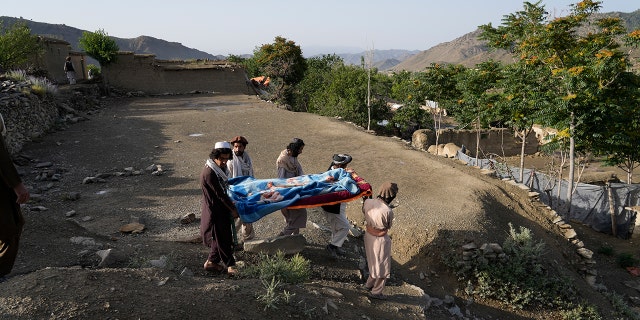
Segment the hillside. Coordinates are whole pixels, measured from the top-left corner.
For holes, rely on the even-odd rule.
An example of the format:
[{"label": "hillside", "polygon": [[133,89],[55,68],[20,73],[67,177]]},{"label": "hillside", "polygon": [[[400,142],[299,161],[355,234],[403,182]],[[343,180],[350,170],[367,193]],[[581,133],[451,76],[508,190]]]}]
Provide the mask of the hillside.
[{"label": "hillside", "polygon": [[[171,42],[147,36],[141,36],[131,39],[112,37],[118,45],[121,51],[129,51],[141,54],[155,54],[158,59],[164,60],[177,59],[181,60],[194,59],[203,59],[220,60],[225,59],[225,56],[217,55],[217,56],[195,49],[184,46],[180,43],[176,42]],[[62,24],[52,24],[11,17],[1,16],[0,21],[6,26],[10,26],[17,22],[24,22],[34,34],[62,40],[69,42],[74,50],[80,51],[79,40],[83,32],[88,30],[83,30]]]},{"label": "hillside", "polygon": [[[479,39],[481,31],[477,29],[474,31],[466,34],[449,42],[442,43],[419,53],[405,60],[391,68],[387,71],[422,71],[432,63],[440,63],[459,64],[468,67],[472,67],[481,62],[491,59],[505,63],[511,63],[514,59],[506,50],[497,50],[487,47],[486,42]],[[640,27],[640,9],[630,13],[612,12],[595,15],[594,17],[609,16],[617,16],[624,20],[628,30],[634,30]],[[640,57],[640,50],[629,48],[630,55],[636,66]],[[586,32],[589,28],[585,28],[577,32]]]},{"label": "hillside", "polygon": [[506,50],[491,50],[486,45],[485,41],[479,40],[480,30],[478,30],[471,32],[451,41],[440,44],[407,59],[392,68],[391,71],[399,71],[403,70],[410,71],[422,71],[432,63],[439,63],[460,64],[470,68],[483,61],[491,59],[508,63],[512,62],[512,57]]}]

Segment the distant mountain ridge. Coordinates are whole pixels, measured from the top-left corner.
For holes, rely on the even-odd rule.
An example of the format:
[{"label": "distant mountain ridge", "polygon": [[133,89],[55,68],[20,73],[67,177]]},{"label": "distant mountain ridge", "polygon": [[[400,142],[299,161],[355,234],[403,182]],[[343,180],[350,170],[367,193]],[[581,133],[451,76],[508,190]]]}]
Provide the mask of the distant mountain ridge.
[{"label": "distant mountain ridge", "polygon": [[[111,37],[115,40],[121,51],[130,51],[139,54],[155,54],[157,59],[164,60],[179,59],[183,60],[190,59],[201,59],[222,60],[227,57],[220,55],[214,55],[195,49],[186,47],[180,43],[167,41],[148,36],[141,36],[130,39]],[[23,22],[29,27],[32,33],[69,42],[73,49],[80,51],[79,40],[84,30],[79,29],[62,24],[52,24],[32,21],[25,19],[2,16],[0,20],[6,28],[18,22]]]},{"label": "distant mountain ridge", "polygon": [[[390,50],[372,50],[373,58],[373,66],[379,70],[386,70],[395,66],[406,59],[421,52],[420,50],[408,50],[392,49]],[[340,57],[341,57],[346,65],[362,65],[362,56],[366,59],[370,52],[368,51],[357,53],[347,53],[335,54]]]},{"label": "distant mountain ridge", "polygon": [[[481,30],[477,29],[458,38],[437,45],[425,51],[396,49],[390,50],[373,50],[374,67],[381,71],[394,72],[403,71],[422,71],[432,63],[438,63],[459,64],[468,67],[472,67],[481,62],[491,59],[507,63],[512,63],[514,58],[510,53],[504,50],[495,50],[488,47],[485,41],[479,40]],[[116,42],[122,51],[129,51],[139,54],[154,54],[159,60],[179,60],[200,59],[223,60],[228,57],[221,55],[213,55],[206,52],[184,46],[180,43],[167,41],[148,36],[140,36],[130,39],[112,37]],[[6,27],[18,22],[24,22],[31,29],[32,33],[69,42],[75,50],[80,50],[78,42],[84,30],[79,29],[61,24],[53,24],[37,22],[20,18],[1,16],[0,21]],[[595,14],[597,16],[615,16],[623,19],[628,30],[634,30],[640,27],[640,9],[630,13],[615,12]],[[365,57],[369,54],[368,50],[357,53],[346,53],[336,54],[348,65],[361,65],[361,57]],[[640,49],[630,48],[631,56],[636,62],[640,55]],[[252,53],[240,55],[244,57],[250,57]],[[320,54],[316,54],[312,57],[322,56]]]},{"label": "distant mountain ridge", "polygon": [[[474,31],[466,34],[449,42],[439,44],[429,49],[412,56],[398,64],[387,70],[395,72],[402,71],[422,71],[433,63],[459,64],[468,67],[473,67],[477,64],[491,59],[505,63],[514,63],[514,56],[505,50],[498,50],[487,47],[486,41],[479,40],[481,32],[479,28]],[[613,12],[607,13],[601,13],[594,15],[594,18],[605,16],[614,16],[619,17],[624,20],[627,30],[631,31],[640,27],[640,9],[630,13]],[[630,56],[635,64],[638,64],[637,60],[640,55],[640,50],[636,48],[629,48]]]},{"label": "distant mountain ridge", "polygon": [[[200,59],[223,60],[228,56],[220,55],[213,55],[209,53],[195,49],[187,47],[177,42],[171,42],[156,38],[142,35],[135,38],[121,38],[110,36],[115,40],[121,51],[129,51],[138,54],[155,54],[157,59],[164,60],[179,60]],[[19,22],[25,23],[30,29],[32,33],[69,42],[74,50],[80,51],[79,40],[84,30],[62,24],[53,24],[33,21],[20,18],[1,16],[0,21],[7,27]],[[405,59],[420,52],[419,50],[374,50],[374,66],[380,70],[388,69],[396,65]],[[360,56],[365,56],[368,52],[350,53],[335,54],[344,60],[346,64],[353,65],[360,65]],[[252,53],[242,54],[241,57],[250,57]]]}]

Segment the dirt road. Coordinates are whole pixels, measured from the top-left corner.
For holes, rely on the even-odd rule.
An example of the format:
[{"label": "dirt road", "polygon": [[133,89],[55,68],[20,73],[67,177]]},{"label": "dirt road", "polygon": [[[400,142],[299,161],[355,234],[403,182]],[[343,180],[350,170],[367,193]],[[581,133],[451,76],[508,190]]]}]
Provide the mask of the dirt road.
[{"label": "dirt road", "polygon": [[[0,284],[0,318],[97,318],[128,319],[218,318],[234,316],[241,319],[281,319],[284,313],[299,317],[349,319],[368,317],[372,319],[422,319],[426,303],[419,290],[433,297],[456,297],[456,304],[476,317],[517,319],[528,315],[478,303],[467,305],[457,292],[455,277],[440,264],[440,253],[452,250],[451,242],[474,239],[480,242],[502,242],[507,235],[508,223],[529,228],[551,248],[549,258],[562,262],[571,260],[572,247],[539,219],[539,205],[531,203],[522,191],[486,176],[453,160],[440,158],[413,149],[405,142],[396,138],[375,136],[349,123],[312,114],[290,112],[250,96],[190,95],[146,98],[114,99],[103,109],[88,116],[89,120],[73,125],[26,146],[22,152],[33,158],[24,179],[38,195],[25,212],[27,222],[17,263],[9,280]],[[350,238],[346,245],[350,256],[339,261],[329,261],[323,249],[329,235],[315,226],[324,224],[322,216],[312,209],[304,234],[309,246],[303,253],[313,264],[313,282],[302,287],[288,288],[298,295],[290,305],[266,311],[254,299],[265,289],[256,279],[232,279],[209,275],[201,270],[206,251],[202,245],[182,242],[198,235],[198,223],[182,225],[179,218],[193,212],[199,217],[200,195],[198,177],[213,144],[242,134],[250,141],[247,150],[253,159],[257,179],[276,176],[275,159],[293,137],[302,138],[307,145],[299,159],[306,173],[324,172],[333,153],[347,153],[353,156],[352,167],[376,189],[384,181],[395,181],[399,186],[393,230],[394,276],[388,288],[391,300],[383,303],[371,303],[359,289],[358,262],[362,255],[360,239]],[[258,238],[276,236],[283,224],[280,213],[274,213],[255,223]],[[124,257],[117,268],[98,268],[97,250],[114,249]],[[145,224],[145,232],[131,235],[118,232],[121,226],[134,221]],[[558,268],[576,278],[580,290],[591,290],[568,263],[559,263]],[[164,174],[117,175],[128,170],[141,171],[153,165],[161,165]],[[353,202],[347,208],[348,217],[358,226],[362,220],[359,203]],[[429,319],[447,319],[452,315],[433,307],[425,312]],[[62,175],[59,181],[35,180],[46,169]],[[169,257],[165,268],[149,268],[148,261]],[[103,177],[103,182],[83,183],[86,177]],[[338,291],[340,295],[322,294],[328,288]],[[36,168],[37,163],[52,162],[50,167]],[[79,200],[70,200],[69,194],[79,193]],[[194,274],[188,277],[180,276],[186,269]]]}]

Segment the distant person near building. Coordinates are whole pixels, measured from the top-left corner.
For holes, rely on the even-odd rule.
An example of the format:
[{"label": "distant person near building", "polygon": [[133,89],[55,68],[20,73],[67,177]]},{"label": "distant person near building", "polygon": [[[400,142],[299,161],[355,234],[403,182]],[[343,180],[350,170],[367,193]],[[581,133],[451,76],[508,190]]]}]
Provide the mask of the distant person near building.
[{"label": "distant person near building", "polygon": [[64,70],[66,73],[67,78],[69,82],[69,84],[75,84],[76,82],[76,76],[74,67],[70,56],[67,56],[66,59],[64,66]]}]

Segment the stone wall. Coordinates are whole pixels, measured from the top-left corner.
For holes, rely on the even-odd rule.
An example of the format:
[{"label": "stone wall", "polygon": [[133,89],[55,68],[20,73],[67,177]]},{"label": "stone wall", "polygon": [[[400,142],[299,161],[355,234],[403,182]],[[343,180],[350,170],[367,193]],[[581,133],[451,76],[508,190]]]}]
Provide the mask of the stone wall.
[{"label": "stone wall", "polygon": [[35,140],[52,130],[63,127],[68,123],[80,121],[91,111],[101,107],[98,88],[94,85],[77,85],[67,91],[62,90],[56,94],[48,94],[42,97],[31,92],[31,85],[26,82],[19,82],[0,78],[0,112],[4,119],[8,134],[4,138],[10,153],[15,156],[27,142]]},{"label": "stone wall", "polygon": [[246,72],[242,67],[225,62],[221,63],[205,62],[198,64],[179,61],[170,61],[156,60],[154,55],[148,55],[134,54],[130,52],[120,52],[116,62],[102,68],[102,72],[106,76],[110,86],[127,91],[141,91],[147,94],[159,94],[170,93],[177,94],[197,91],[230,94],[248,94],[248,89],[246,82]]},{"label": "stone wall", "polygon": [[[493,153],[502,156],[512,156],[520,154],[521,147],[521,143],[520,139],[516,137],[511,129],[489,129],[480,131],[480,158],[483,158],[483,154]],[[477,135],[475,130],[464,130],[442,129],[437,143],[440,144],[454,143],[458,146],[465,146],[469,155],[475,158]],[[435,131],[428,129],[414,131],[412,138],[412,146],[421,150],[428,150],[430,146],[435,144]],[[538,142],[534,134],[530,134],[527,138],[527,144],[525,148],[525,154],[533,154],[538,151]]]}]

